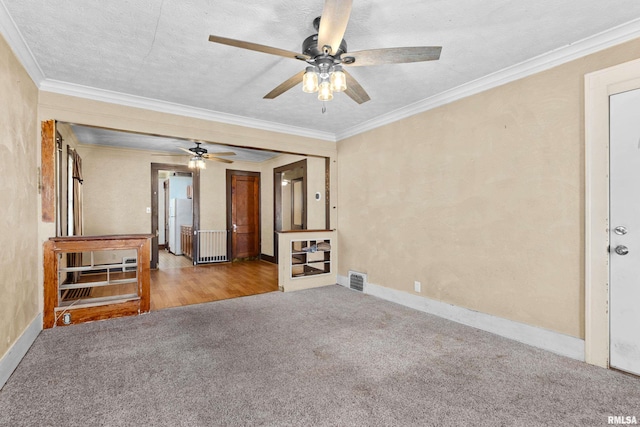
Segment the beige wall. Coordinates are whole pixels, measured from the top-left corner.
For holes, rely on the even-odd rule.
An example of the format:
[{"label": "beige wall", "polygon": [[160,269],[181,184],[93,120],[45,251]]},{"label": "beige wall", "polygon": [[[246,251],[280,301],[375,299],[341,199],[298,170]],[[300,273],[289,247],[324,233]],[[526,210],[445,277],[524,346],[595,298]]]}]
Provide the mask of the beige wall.
[{"label": "beige wall", "polygon": [[[325,202],[326,198],[325,183],[325,158],[307,158],[307,228],[313,230],[324,230],[326,227],[326,207]],[[321,193],[321,200],[315,200],[315,192]]]},{"label": "beige wall", "polygon": [[39,295],[38,268],[40,261],[38,257],[38,207],[37,174],[38,132],[37,113],[38,90],[2,37],[0,36],[0,132],[0,168],[2,175],[0,182],[0,360],[39,313]]},{"label": "beige wall", "polygon": [[640,51],[640,41],[634,41],[339,142],[338,146],[340,274],[353,270],[367,273],[369,282],[412,293],[414,281],[422,282],[422,296],[582,338],[584,334],[583,246],[584,242],[584,158],[583,77],[585,73],[637,58]]},{"label": "beige wall", "polygon": [[151,184],[150,180],[151,174],[150,166],[152,159],[150,152],[79,145],[77,150],[82,159],[83,177],[83,197],[84,235],[91,235],[151,233],[151,214],[146,213],[146,208],[151,206]]}]

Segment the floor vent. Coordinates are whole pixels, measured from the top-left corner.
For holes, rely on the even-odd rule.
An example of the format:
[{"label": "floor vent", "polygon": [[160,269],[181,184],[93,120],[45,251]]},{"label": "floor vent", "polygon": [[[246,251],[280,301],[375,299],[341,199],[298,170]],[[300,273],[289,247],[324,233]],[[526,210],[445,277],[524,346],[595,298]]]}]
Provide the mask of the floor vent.
[{"label": "floor vent", "polygon": [[123,257],[123,262],[122,260],[123,265],[127,264],[131,264],[131,266],[123,266],[122,272],[135,272],[137,269],[137,261],[136,257]]},{"label": "floor vent", "polygon": [[64,291],[62,295],[62,300],[71,300],[85,298],[90,297],[91,289],[92,288],[78,288],[74,289],[69,289]]},{"label": "floor vent", "polygon": [[366,274],[356,272],[352,271],[349,271],[349,288],[361,292],[363,292],[366,281]]}]

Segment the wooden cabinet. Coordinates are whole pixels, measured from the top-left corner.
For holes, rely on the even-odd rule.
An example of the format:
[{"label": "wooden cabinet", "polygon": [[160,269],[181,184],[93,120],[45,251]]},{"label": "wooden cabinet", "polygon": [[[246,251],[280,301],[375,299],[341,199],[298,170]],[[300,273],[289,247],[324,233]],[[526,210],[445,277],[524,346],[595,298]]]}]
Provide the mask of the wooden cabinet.
[{"label": "wooden cabinet", "polygon": [[291,278],[305,277],[314,275],[327,274],[331,272],[331,239],[321,239],[317,240],[291,240]]},{"label": "wooden cabinet", "polygon": [[189,258],[193,259],[193,230],[192,226],[187,226],[181,225],[181,249],[184,255]]}]

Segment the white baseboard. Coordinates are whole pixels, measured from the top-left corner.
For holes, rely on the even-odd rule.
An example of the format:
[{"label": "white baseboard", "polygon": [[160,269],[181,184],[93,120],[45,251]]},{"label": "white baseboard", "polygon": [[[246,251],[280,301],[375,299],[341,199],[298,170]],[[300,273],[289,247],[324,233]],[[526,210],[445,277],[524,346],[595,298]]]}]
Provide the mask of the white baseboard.
[{"label": "white baseboard", "polygon": [[43,316],[40,312],[33,320],[18,339],[0,360],[0,391],[4,386],[4,385],[25,355],[43,328]]},{"label": "white baseboard", "polygon": [[[584,340],[541,328],[475,311],[439,301],[369,283],[365,283],[363,292],[370,295],[459,323],[489,332],[529,345],[581,361],[585,361],[585,351]],[[338,275],[338,284],[349,288],[348,277]]]}]

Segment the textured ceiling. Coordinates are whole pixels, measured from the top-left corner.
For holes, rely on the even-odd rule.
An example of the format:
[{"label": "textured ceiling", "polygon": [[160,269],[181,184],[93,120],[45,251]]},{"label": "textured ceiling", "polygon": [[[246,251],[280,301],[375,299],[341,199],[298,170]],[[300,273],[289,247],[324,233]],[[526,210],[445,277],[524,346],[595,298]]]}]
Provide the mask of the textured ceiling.
[{"label": "textured ceiling", "polygon": [[[185,162],[189,156],[179,148],[189,149],[195,146],[194,141],[156,136],[124,132],[98,128],[72,124],[71,126],[78,141],[83,144],[109,146],[121,148],[129,148],[154,151],[155,152],[174,153],[178,155],[185,155]],[[230,160],[237,161],[262,162],[280,154],[275,152],[234,147],[199,141],[202,145],[211,154],[218,152],[234,152],[235,156],[228,156],[222,157]]]},{"label": "textured ceiling", "polygon": [[550,0],[528,1],[500,0],[457,0],[355,1],[345,36],[350,51],[401,46],[443,46],[441,60],[431,62],[351,68],[350,72],[371,96],[371,101],[359,106],[343,94],[337,94],[322,114],[322,103],[297,87],[273,100],[263,100],[263,96],[277,85],[303,69],[304,62],[207,42],[210,34],[254,42],[298,52],[304,38],[313,33],[312,20],[322,12],[323,0],[250,1],[224,0],[155,0],[117,1],[91,0],[58,2],[43,0],[1,0],[46,79],[76,84],[281,124],[338,134],[386,114],[535,57],[567,46],[640,17],[640,0]]}]

